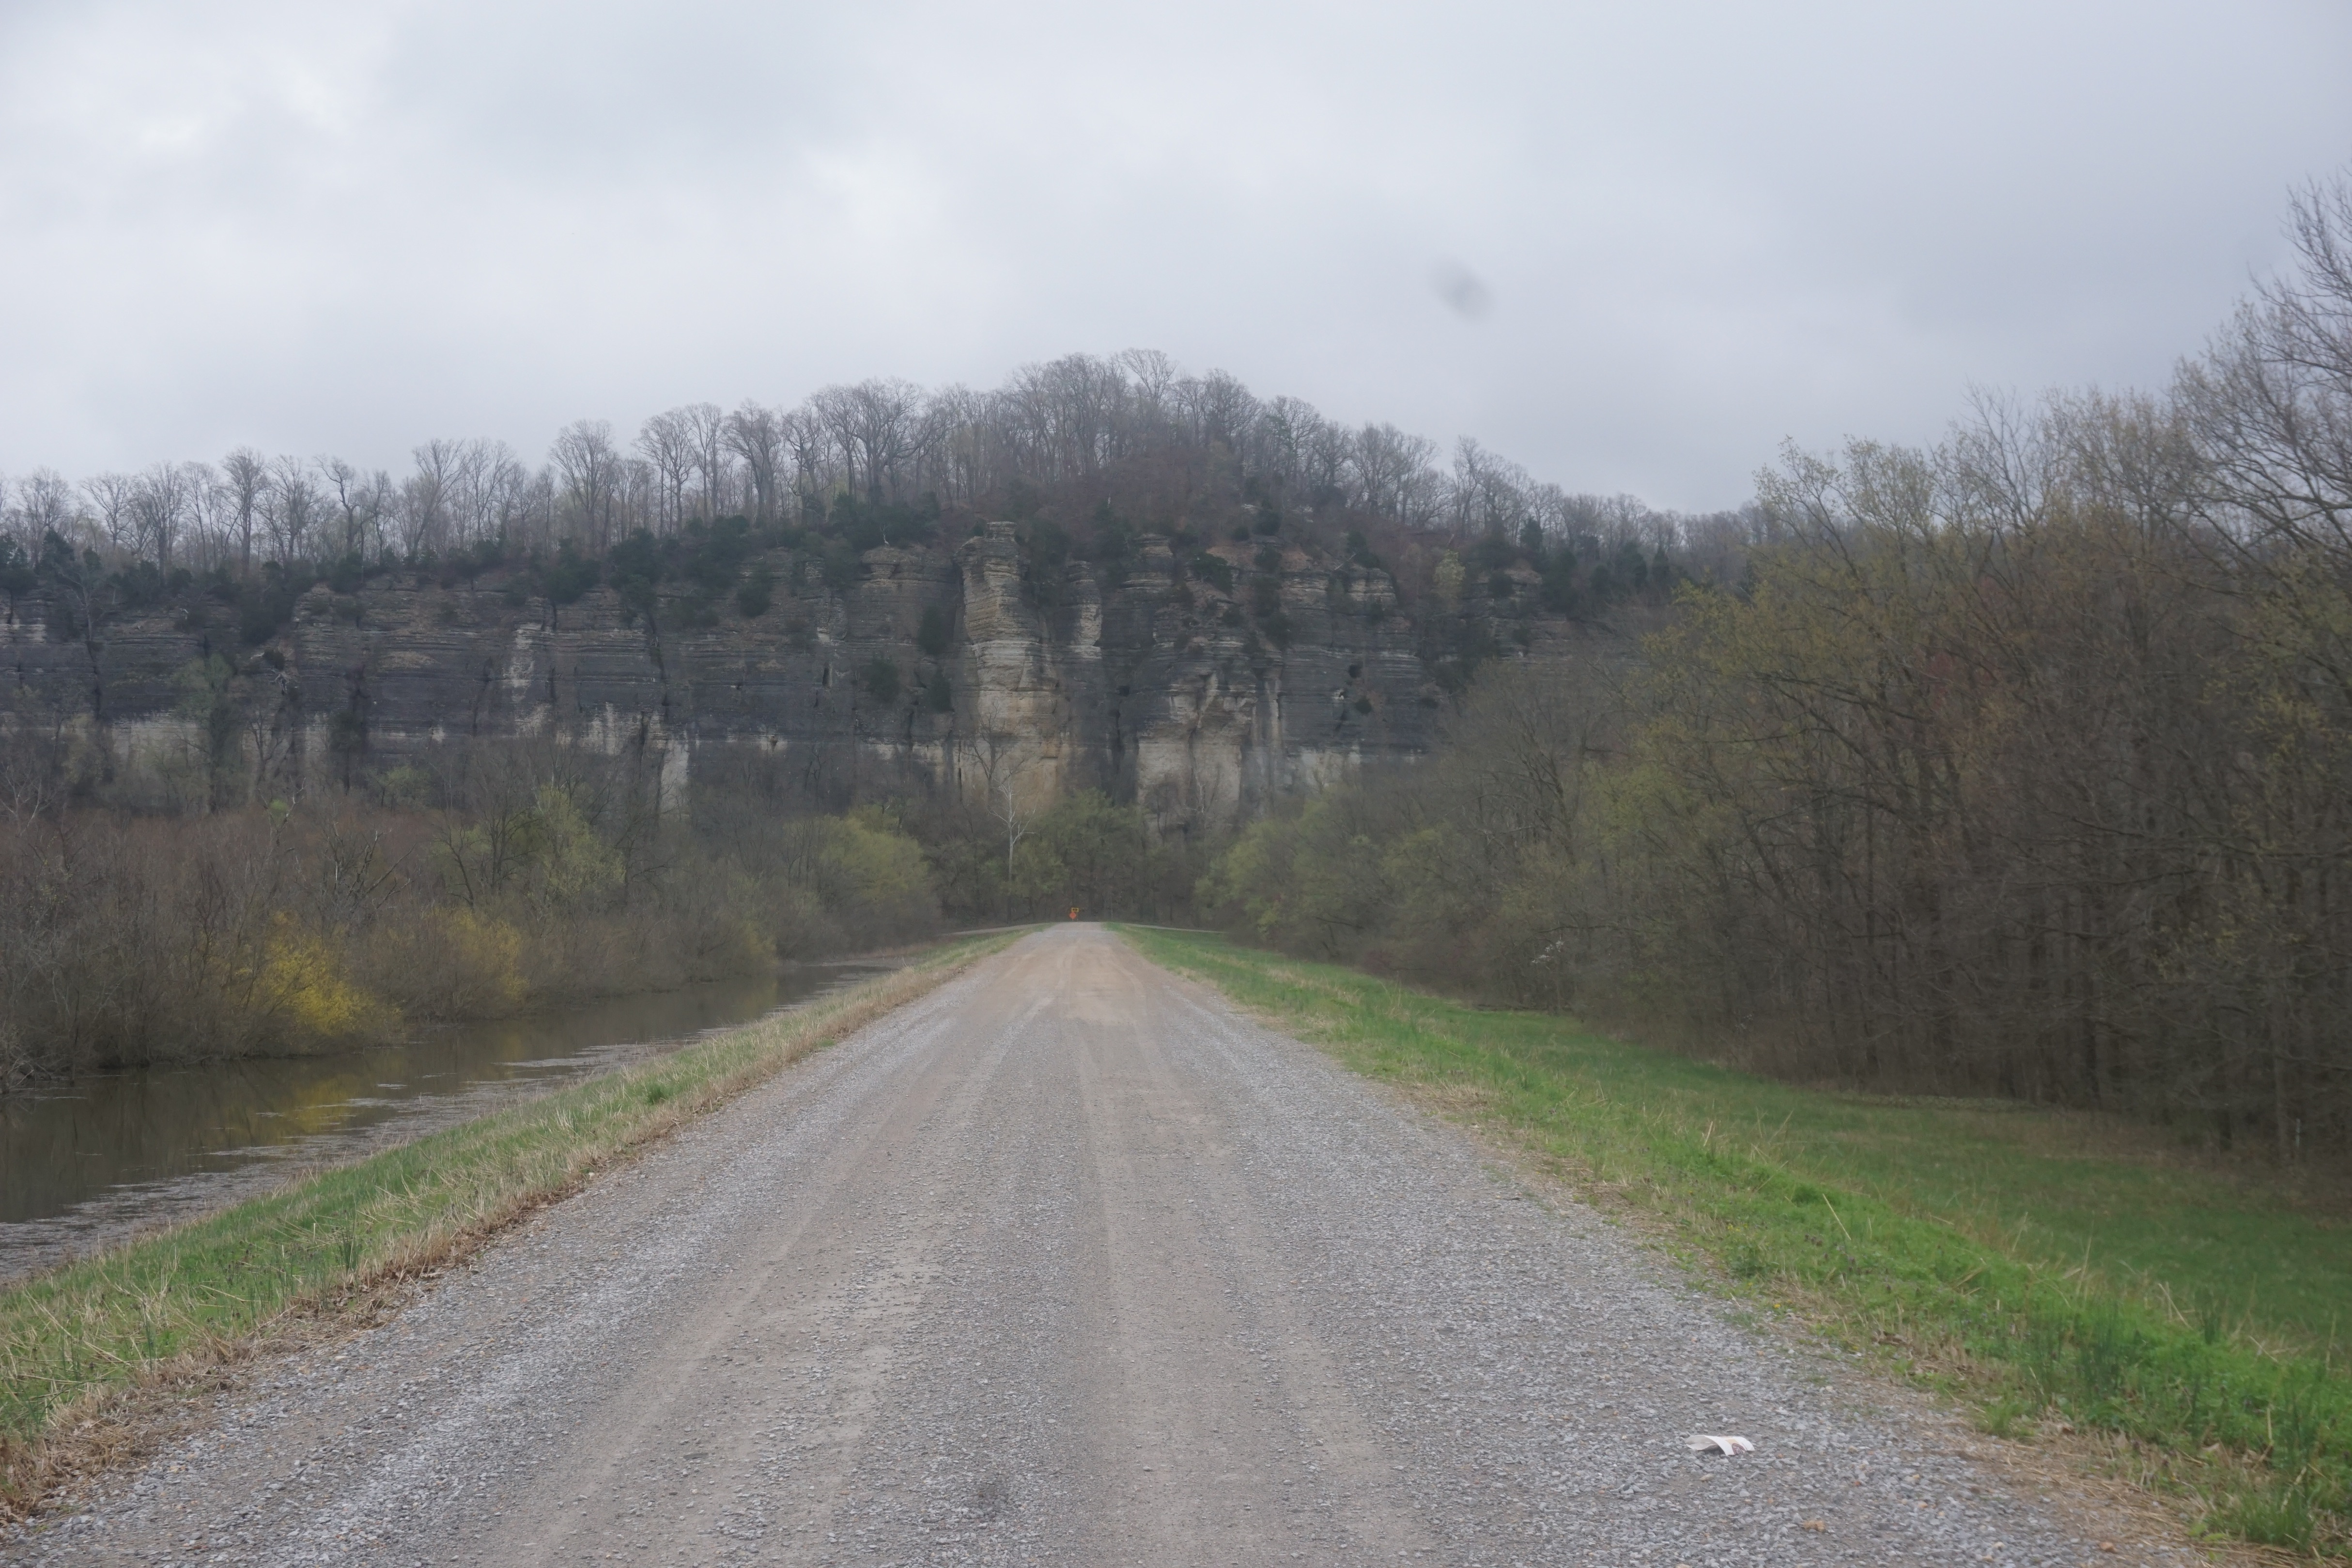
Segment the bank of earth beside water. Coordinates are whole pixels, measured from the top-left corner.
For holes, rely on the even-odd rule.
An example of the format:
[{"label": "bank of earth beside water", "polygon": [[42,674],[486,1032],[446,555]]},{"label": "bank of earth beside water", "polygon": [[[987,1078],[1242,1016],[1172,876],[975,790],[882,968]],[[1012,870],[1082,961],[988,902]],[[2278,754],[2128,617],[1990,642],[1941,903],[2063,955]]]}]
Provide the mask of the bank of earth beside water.
[{"label": "bank of earth beside water", "polygon": [[22,1514],[77,1470],[120,1451],[156,1418],[152,1406],[307,1321],[372,1311],[383,1293],[448,1266],[518,1218],[577,1188],[612,1161],[940,984],[1018,934],[970,936],[917,955],[900,968],[635,1066],[617,1069],[282,1187],[160,1234],[0,1289],[0,1512]]},{"label": "bank of earth beside water", "polygon": [[97,1073],[0,1095],[0,1284],[265,1192],[301,1171],[360,1157],[576,1080],[674,1051],[711,1030],[740,1026],[899,963],[903,956],[871,956],[829,963],[783,966],[765,975],[626,995],[559,1009],[438,1026],[402,1043],[278,1056],[240,1056]]}]

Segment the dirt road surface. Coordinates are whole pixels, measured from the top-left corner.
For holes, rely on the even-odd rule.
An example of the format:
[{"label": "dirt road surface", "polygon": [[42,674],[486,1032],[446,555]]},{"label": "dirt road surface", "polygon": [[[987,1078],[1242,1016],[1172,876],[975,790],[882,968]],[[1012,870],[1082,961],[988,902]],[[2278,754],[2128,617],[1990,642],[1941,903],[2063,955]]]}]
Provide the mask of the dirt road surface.
[{"label": "dirt road surface", "polygon": [[[1590,1212],[1554,1212],[1482,1165],[1469,1143],[1087,926],[1041,933],[713,1115],[504,1240],[387,1326],[265,1369],[149,1465],[5,1550],[31,1563],[2116,1563],[2143,1555],[2101,1553],[1949,1448],[1950,1426],[1873,1407],[1857,1375],[1748,1331]],[[1692,1432],[1748,1436],[1754,1454],[1702,1459],[1684,1448]]]}]

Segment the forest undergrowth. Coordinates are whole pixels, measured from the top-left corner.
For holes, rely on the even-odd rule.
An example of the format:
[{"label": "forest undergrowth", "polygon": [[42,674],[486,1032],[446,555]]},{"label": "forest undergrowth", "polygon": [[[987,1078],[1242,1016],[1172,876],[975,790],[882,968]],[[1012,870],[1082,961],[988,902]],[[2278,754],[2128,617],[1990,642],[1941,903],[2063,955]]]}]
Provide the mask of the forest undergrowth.
[{"label": "forest undergrowth", "polygon": [[[772,769],[721,769],[675,794],[635,758],[530,739],[430,747],[350,790],[312,799],[169,812],[28,790],[36,808],[0,816],[0,1092],[82,1072],[378,1044],[434,1022],[500,1017],[581,1000],[767,972],[779,963],[868,952],[1069,906],[1146,916],[1181,902],[1199,866],[1181,852],[1148,841],[1140,812],[1089,789],[1026,812],[1013,842],[971,801],[885,801],[830,810],[790,793]],[[0,748],[0,780],[72,776]],[[112,793],[140,794],[118,760]]]}]

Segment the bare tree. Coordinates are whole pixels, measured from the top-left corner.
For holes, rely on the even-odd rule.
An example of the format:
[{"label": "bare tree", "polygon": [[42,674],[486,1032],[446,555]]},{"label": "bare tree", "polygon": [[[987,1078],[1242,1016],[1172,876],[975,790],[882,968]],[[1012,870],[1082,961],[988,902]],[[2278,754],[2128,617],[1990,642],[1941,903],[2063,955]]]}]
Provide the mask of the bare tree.
[{"label": "bare tree", "polygon": [[44,537],[53,531],[62,537],[71,532],[75,508],[73,486],[53,469],[37,468],[16,485],[16,501],[8,510],[9,522],[29,549],[37,549]]},{"label": "bare tree", "polygon": [[924,408],[921,446],[929,465],[929,479],[944,502],[966,507],[975,506],[1000,483],[999,442],[991,413],[991,399],[961,386],[950,386],[932,395]]},{"label": "bare tree", "polygon": [[305,460],[286,455],[271,465],[271,485],[266,493],[262,517],[278,563],[286,566],[307,558],[318,544],[326,512],[326,499]]},{"label": "bare tree", "polygon": [[1201,377],[1185,381],[1178,390],[1178,401],[1190,424],[1192,441],[1203,448],[1222,447],[1230,454],[1244,448],[1248,433],[1259,415],[1260,402],[1238,379],[1223,371],[1212,371]]},{"label": "bare tree", "polygon": [[786,453],[784,436],[777,413],[748,399],[724,423],[724,439],[730,451],[742,462],[752,496],[754,522],[762,526],[772,524],[778,517],[779,486]]},{"label": "bare tree", "polygon": [[404,550],[412,560],[428,549],[437,554],[453,544],[453,510],[462,482],[467,455],[460,442],[436,438],[412,449],[415,471],[402,486],[402,528]]},{"label": "bare tree", "polygon": [[723,514],[731,486],[731,455],[727,417],[716,404],[699,402],[676,410],[689,453],[690,465],[699,490],[700,517],[713,521]]},{"label": "bare tree", "polygon": [[1358,504],[1378,515],[1402,516],[1417,480],[1429,472],[1435,454],[1435,444],[1423,437],[1407,434],[1391,424],[1366,424],[1357,434],[1351,457]]},{"label": "bare tree", "polygon": [[803,512],[821,504],[831,482],[827,457],[830,437],[825,424],[811,406],[803,406],[779,417],[779,436],[793,463],[793,486]]},{"label": "bare tree", "polygon": [[503,540],[516,495],[528,477],[505,442],[478,438],[456,442],[432,444],[429,449],[420,449],[420,470],[426,465],[422,454],[430,449],[436,480],[435,487],[446,519],[449,543],[459,548],[487,540]]},{"label": "bare tree", "polygon": [[901,380],[871,380],[851,387],[836,386],[824,389],[810,400],[810,410],[841,452],[847,482],[853,492],[860,487],[861,470],[866,500],[878,505],[893,488],[901,466],[911,455],[923,398],[919,389]]},{"label": "bare tree", "polygon": [[107,471],[84,481],[81,487],[93,510],[93,520],[109,544],[119,549],[131,549],[135,530],[134,501],[139,483],[133,476]]},{"label": "bare tree", "polygon": [[230,513],[236,534],[238,575],[249,577],[252,568],[252,544],[264,497],[271,482],[269,465],[259,453],[249,447],[238,447],[223,459],[221,471],[228,494]]},{"label": "bare tree", "polygon": [[332,507],[338,528],[340,553],[365,558],[372,539],[381,550],[383,522],[395,497],[389,474],[380,470],[370,476],[341,458],[320,458],[315,466]]},{"label": "bare tree", "polygon": [[496,539],[503,550],[518,541],[529,541],[543,531],[550,484],[546,475],[529,472],[504,442],[487,443],[479,516],[483,536]]},{"label": "bare tree", "polygon": [[561,502],[581,542],[595,551],[607,549],[614,540],[625,476],[625,463],[614,442],[611,425],[605,421],[582,420],[565,427],[558,435],[550,455],[561,479]]},{"label": "bare tree", "polygon": [[614,536],[616,539],[635,528],[660,528],[666,482],[654,465],[639,458],[624,458],[619,467],[619,488]]},{"label": "bare tree", "polygon": [[645,422],[635,442],[635,449],[654,471],[657,483],[656,531],[674,532],[683,520],[686,492],[695,472],[696,445],[694,433],[686,410],[677,409],[656,414]]},{"label": "bare tree", "polygon": [[180,561],[191,571],[226,565],[230,558],[232,527],[228,494],[219,474],[208,464],[192,463],[185,465],[192,476],[188,507],[177,550]]},{"label": "bare tree", "polygon": [[1167,354],[1156,350],[1129,349],[1117,356],[1117,364],[1130,379],[1138,402],[1144,411],[1156,414],[1160,411],[1180,378],[1174,363]]},{"label": "bare tree", "polygon": [[[2352,581],[2352,174],[2305,191],[2294,203],[2291,230],[2303,264],[2297,277],[2266,284],[2237,314],[2205,357],[2183,369],[2180,393],[2200,446],[2210,457],[2205,481],[2216,543],[2236,550],[2242,562],[2258,567],[2278,544],[2324,556],[2338,581]],[[2315,624],[2333,611],[2314,605]]]},{"label": "bare tree", "polygon": [[1049,804],[1043,791],[1024,787],[1024,782],[1044,762],[1034,740],[1024,737],[992,733],[968,742],[967,752],[982,788],[985,808],[1001,831],[1006,848],[1006,869],[1010,876],[1014,852]]},{"label": "bare tree", "polygon": [[1499,532],[1515,536],[1531,513],[1526,497],[1531,482],[1524,468],[1485,449],[1476,440],[1465,436],[1457,444],[1449,507],[1454,535],[1457,542],[1468,542],[1486,533]]},{"label": "bare tree", "polygon": [[1123,454],[1129,423],[1126,418],[1129,389],[1118,362],[1074,354],[1045,364],[1024,366],[1007,385],[1001,402],[1033,472],[1050,481],[1091,478]]},{"label": "bare tree", "polygon": [[810,398],[806,406],[817,429],[823,432],[839,455],[845,486],[853,495],[858,490],[862,448],[859,439],[859,413],[850,388],[836,386],[823,389]]},{"label": "bare tree", "polygon": [[134,549],[142,556],[153,559],[159,567],[169,567],[173,545],[200,506],[202,493],[211,481],[210,472],[200,465],[160,463],[151,465],[134,482],[127,504]]}]

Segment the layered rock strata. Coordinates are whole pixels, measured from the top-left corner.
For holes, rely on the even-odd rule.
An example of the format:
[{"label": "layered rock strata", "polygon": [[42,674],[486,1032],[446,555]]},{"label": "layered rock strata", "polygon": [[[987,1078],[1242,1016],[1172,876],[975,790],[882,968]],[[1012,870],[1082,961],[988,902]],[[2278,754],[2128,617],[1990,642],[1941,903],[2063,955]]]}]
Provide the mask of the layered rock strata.
[{"label": "layered rock strata", "polygon": [[[224,755],[254,794],[289,798],[378,783],[440,742],[532,737],[639,758],[675,805],[696,777],[756,768],[828,807],[919,790],[1034,804],[1087,787],[1141,804],[1158,831],[1181,835],[1244,817],[1361,767],[1418,756],[1433,742],[1442,704],[1428,638],[1402,611],[1388,574],[1284,550],[1279,570],[1242,564],[1230,589],[1181,568],[1166,539],[1147,537],[1121,571],[1077,561],[1041,573],[1024,557],[1013,524],[992,523],[958,546],[867,549],[850,585],[829,585],[818,562],[777,550],[764,559],[780,581],[761,615],[666,584],[644,613],[604,586],[564,606],[531,592],[528,575],[494,570],[466,582],[408,571],[377,575],[352,594],[316,585],[262,648],[241,646],[231,612],[199,600],[81,629],[68,606],[36,593],[18,601],[0,633],[0,725],[19,746],[38,739],[79,748],[84,764],[171,780],[219,778]],[[1566,656],[1568,628],[1488,606],[1522,656]],[[926,610],[947,638],[921,647]]]}]

